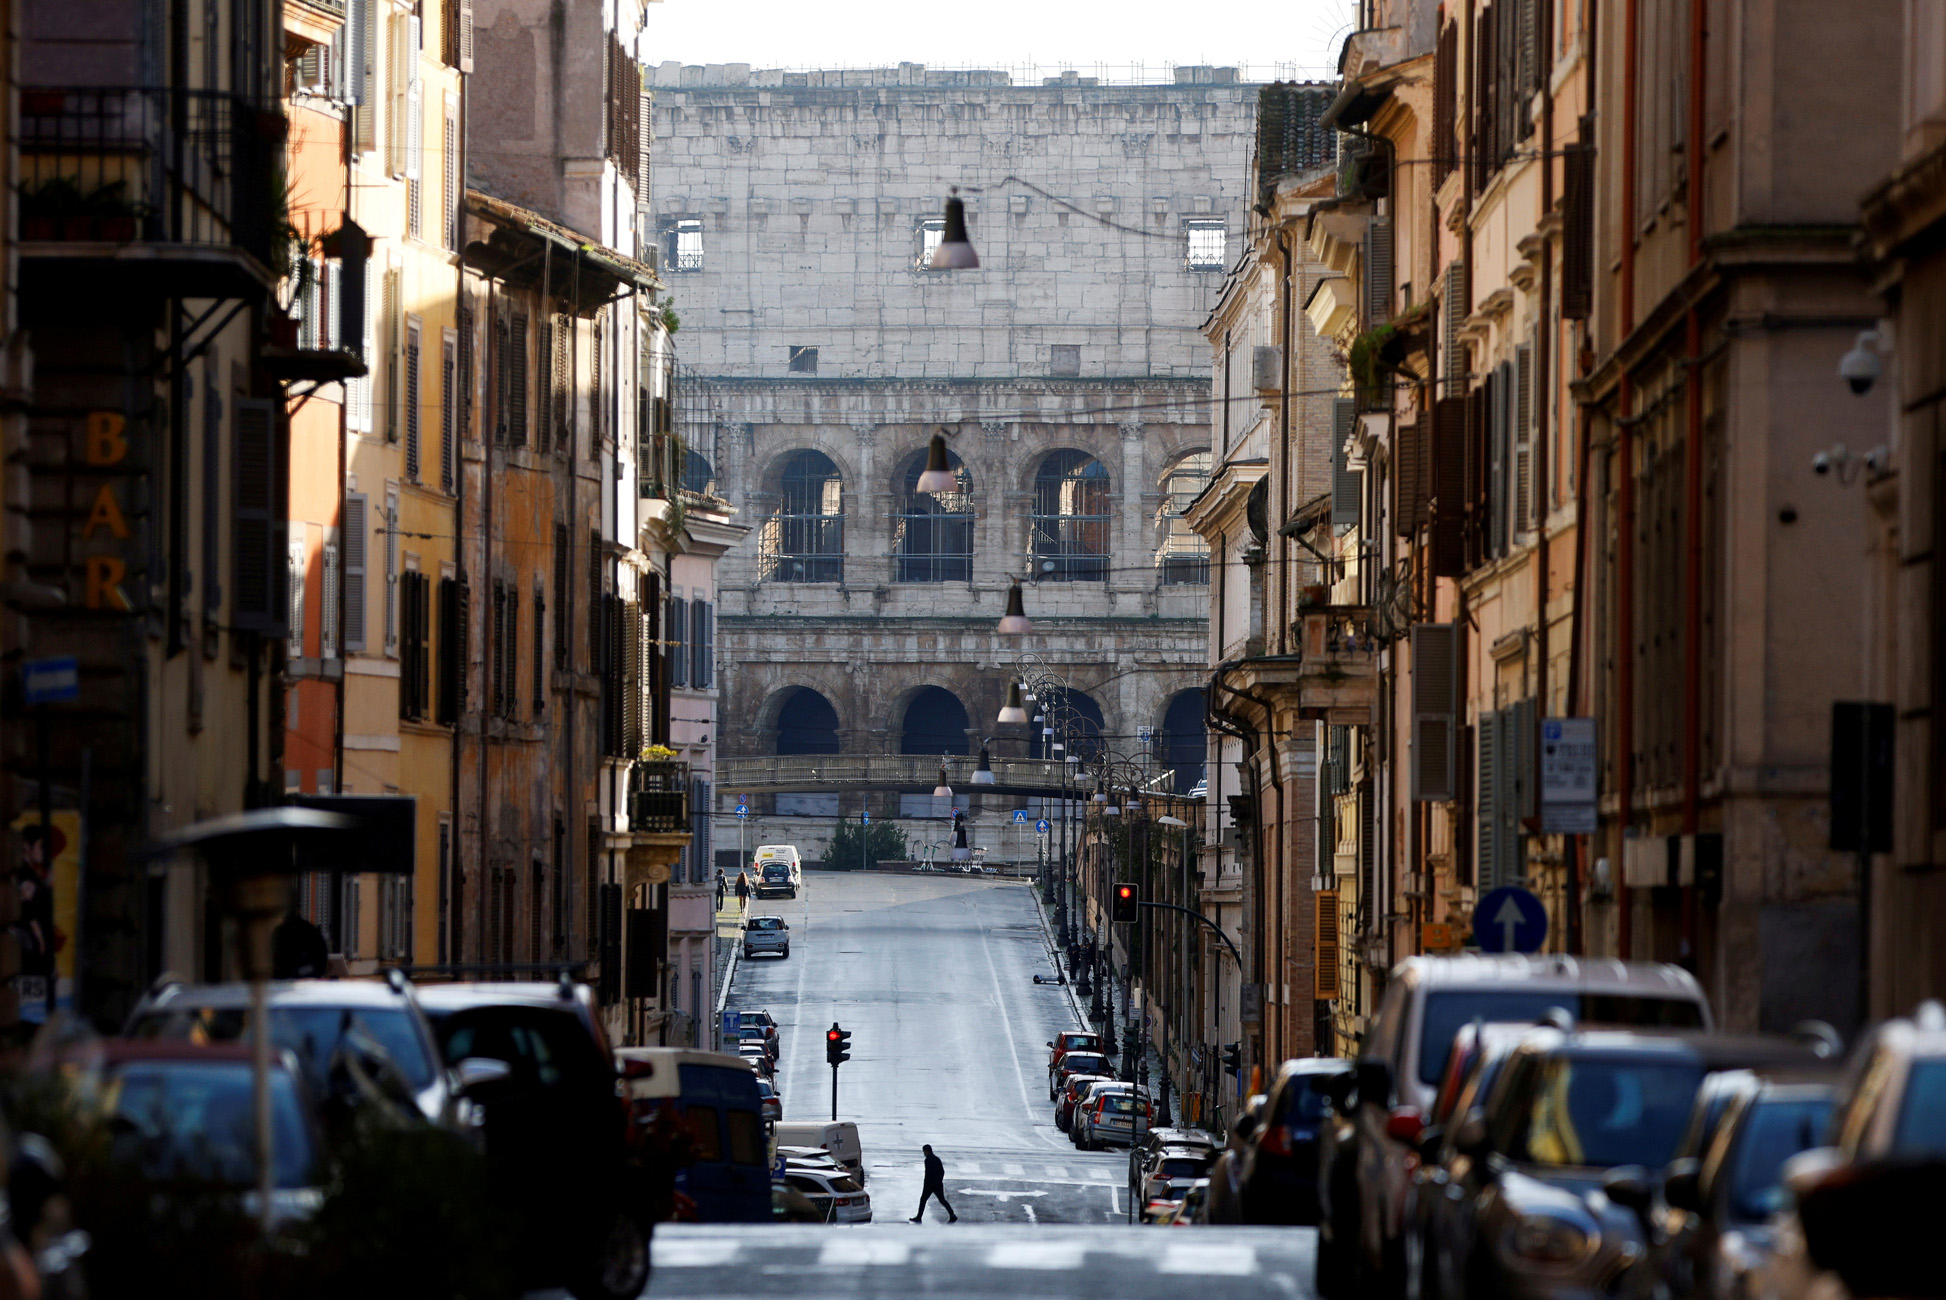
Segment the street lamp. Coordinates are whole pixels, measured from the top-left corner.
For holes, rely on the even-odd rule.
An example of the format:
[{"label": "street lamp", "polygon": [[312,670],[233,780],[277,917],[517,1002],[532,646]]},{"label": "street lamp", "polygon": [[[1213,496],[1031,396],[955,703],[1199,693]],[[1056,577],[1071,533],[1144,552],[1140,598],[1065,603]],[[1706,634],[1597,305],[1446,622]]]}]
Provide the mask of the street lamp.
[{"label": "street lamp", "polygon": [[981,749],[978,764],[971,778],[972,785],[996,785],[996,778],[991,766],[989,751],[987,745],[983,743]]},{"label": "street lamp", "polygon": [[950,467],[943,433],[935,433],[930,440],[927,465],[914,486],[917,492],[932,494],[952,493],[958,488],[958,479]]},{"label": "street lamp", "polygon": [[933,797],[949,799],[953,798],[953,792],[948,783],[946,771],[943,762],[938,771],[938,781],[933,793]]},{"label": "street lamp", "polygon": [[1028,722],[1028,718],[1024,708],[1020,683],[1016,680],[1010,682],[1005,703],[997,716],[997,723],[1002,724],[1019,724]]},{"label": "street lamp", "polygon": [[940,244],[935,249],[928,268],[934,270],[975,269],[980,266],[979,258],[969,240],[966,227],[963,202],[957,195],[957,187],[952,187],[944,208],[944,227]]},{"label": "street lamp", "polygon": [[1010,587],[1007,599],[1006,609],[996,631],[1003,635],[1021,635],[1031,631],[1032,625],[1024,611],[1024,599],[1021,584],[1016,578]]}]

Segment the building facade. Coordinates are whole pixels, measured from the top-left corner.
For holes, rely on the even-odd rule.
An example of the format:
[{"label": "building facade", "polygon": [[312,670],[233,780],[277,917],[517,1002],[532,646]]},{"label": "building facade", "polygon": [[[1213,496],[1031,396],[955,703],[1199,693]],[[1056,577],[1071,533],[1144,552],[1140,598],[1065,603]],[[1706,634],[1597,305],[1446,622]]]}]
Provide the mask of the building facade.
[{"label": "building facade", "polygon": [[[755,536],[723,559],[711,616],[724,667],[723,753],[733,758],[826,753],[936,755],[969,765],[985,741],[995,759],[1038,753],[1042,736],[994,723],[1017,655],[1038,654],[1068,685],[1089,730],[1130,749],[1175,732],[1199,741],[1206,565],[1202,545],[1166,504],[1194,495],[1208,469],[1209,393],[1194,327],[1213,301],[1243,222],[1243,166],[1256,100],[1224,70],[1179,68],[1177,85],[1103,86],[1069,75],[1039,86],[1011,86],[1000,73],[934,73],[919,67],[805,75],[665,65],[654,73],[659,262],[681,318],[688,448]],[[755,799],[747,843],[793,841],[815,863],[838,817],[862,812],[860,797],[811,790]],[[872,816],[899,819],[916,856],[945,838],[947,802],[920,788],[871,796]],[[927,269],[948,184],[963,184],[980,269],[948,273]],[[961,787],[952,806],[972,811],[974,845],[996,860],[1011,854],[1011,796],[974,805]],[[961,489],[941,496],[915,491],[931,435],[943,429]],[[994,633],[1012,578],[1022,579],[1034,630],[1016,644]],[[738,791],[717,791],[726,812]]]}]

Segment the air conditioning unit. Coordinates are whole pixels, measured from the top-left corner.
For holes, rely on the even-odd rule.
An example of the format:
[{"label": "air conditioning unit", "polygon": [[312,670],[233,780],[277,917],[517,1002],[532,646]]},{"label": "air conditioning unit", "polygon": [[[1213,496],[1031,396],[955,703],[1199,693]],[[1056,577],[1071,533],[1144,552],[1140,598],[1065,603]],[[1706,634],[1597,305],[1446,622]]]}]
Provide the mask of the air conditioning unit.
[{"label": "air conditioning unit", "polygon": [[1252,360],[1253,386],[1260,394],[1274,393],[1280,390],[1282,382],[1282,358],[1280,348],[1272,344],[1253,347]]}]

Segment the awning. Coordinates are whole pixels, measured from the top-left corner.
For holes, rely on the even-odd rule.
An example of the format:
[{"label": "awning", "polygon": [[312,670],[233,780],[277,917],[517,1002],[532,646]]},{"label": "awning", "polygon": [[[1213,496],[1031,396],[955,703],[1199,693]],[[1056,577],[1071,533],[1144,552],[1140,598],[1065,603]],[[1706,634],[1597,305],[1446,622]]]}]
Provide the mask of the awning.
[{"label": "awning", "polygon": [[518,289],[535,289],[545,281],[552,294],[574,304],[576,315],[588,316],[612,300],[633,292],[664,288],[653,268],[533,212],[470,188],[465,195],[468,214],[491,227],[484,239],[470,239],[462,257],[467,266]]}]

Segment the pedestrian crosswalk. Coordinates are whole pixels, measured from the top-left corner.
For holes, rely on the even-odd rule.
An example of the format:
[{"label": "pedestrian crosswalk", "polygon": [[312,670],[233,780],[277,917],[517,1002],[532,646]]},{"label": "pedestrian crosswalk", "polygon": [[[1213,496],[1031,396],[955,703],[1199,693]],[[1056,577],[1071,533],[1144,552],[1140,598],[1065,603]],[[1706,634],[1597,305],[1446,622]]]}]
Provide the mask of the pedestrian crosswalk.
[{"label": "pedestrian crosswalk", "polygon": [[1119,1159],[1087,1161],[985,1161],[958,1159],[948,1169],[948,1182],[974,1180],[1002,1180],[1035,1183],[1063,1183],[1121,1185],[1127,1181],[1126,1165]]}]

